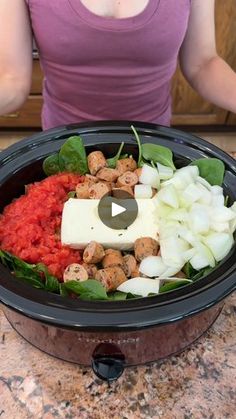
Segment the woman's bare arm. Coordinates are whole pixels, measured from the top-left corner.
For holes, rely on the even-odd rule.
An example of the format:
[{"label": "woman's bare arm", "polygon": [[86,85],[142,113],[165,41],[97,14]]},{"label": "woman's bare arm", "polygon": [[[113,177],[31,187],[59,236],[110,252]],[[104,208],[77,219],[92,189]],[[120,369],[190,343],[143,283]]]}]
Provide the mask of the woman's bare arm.
[{"label": "woman's bare arm", "polygon": [[202,97],[219,106],[228,110],[236,113],[236,74],[225,61],[218,56],[216,49],[215,41],[214,0],[192,0],[191,11],[188,29],[184,42],[181,48],[180,57],[180,64],[184,75],[190,84]]},{"label": "woman's bare arm", "polygon": [[32,37],[29,18],[27,8],[24,0],[0,0],[0,14],[1,18],[0,31],[0,114],[4,114],[15,110],[21,106],[25,101],[30,90],[32,71]]}]

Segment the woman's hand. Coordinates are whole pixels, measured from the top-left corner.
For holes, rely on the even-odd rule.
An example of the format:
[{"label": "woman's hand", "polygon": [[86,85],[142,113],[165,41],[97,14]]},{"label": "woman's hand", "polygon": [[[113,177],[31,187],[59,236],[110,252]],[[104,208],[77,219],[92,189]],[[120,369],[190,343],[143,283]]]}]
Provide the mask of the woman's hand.
[{"label": "woman's hand", "polygon": [[0,114],[12,112],[21,107],[28,95],[31,87],[32,63],[32,37],[29,18],[27,8],[24,0],[0,0],[0,15],[1,17],[0,32]]},{"label": "woman's hand", "polygon": [[180,64],[184,75],[192,87],[203,97],[216,105],[236,113],[236,74],[225,61],[218,56],[216,49],[215,39],[214,0],[192,0],[191,10],[188,29],[184,42],[181,48],[180,57]]}]

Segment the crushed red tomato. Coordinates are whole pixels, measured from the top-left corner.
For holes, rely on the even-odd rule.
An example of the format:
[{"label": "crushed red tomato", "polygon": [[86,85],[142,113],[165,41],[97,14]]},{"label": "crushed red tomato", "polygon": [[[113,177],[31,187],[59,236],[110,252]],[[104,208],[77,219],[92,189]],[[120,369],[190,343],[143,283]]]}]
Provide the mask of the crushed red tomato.
[{"label": "crushed red tomato", "polygon": [[54,275],[60,280],[62,280],[64,270],[70,263],[77,263],[81,261],[81,256],[79,251],[62,245],[60,239],[60,231],[63,206],[68,197],[68,192],[75,190],[76,185],[85,179],[81,176],[70,173],[63,173],[51,176],[41,181],[28,186],[27,193],[14,201],[5,208],[3,213],[0,217],[0,248],[13,254],[29,263],[37,263],[41,262],[47,266],[50,273]]}]

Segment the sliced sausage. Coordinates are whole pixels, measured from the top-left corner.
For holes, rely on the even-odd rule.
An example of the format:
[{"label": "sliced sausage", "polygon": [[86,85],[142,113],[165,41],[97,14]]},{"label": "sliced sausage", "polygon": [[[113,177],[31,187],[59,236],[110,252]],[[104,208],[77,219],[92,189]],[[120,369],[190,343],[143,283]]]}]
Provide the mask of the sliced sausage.
[{"label": "sliced sausage", "polygon": [[92,263],[93,264],[99,263],[104,258],[105,254],[105,252],[103,246],[95,241],[91,241],[87,246],[84,251],[83,254],[83,261],[88,264]]},{"label": "sliced sausage", "polygon": [[94,184],[89,187],[89,198],[92,199],[101,199],[104,195],[109,194],[110,194],[111,190],[111,186],[108,183],[104,182],[99,182]]},{"label": "sliced sausage", "polygon": [[118,180],[117,181],[117,186],[119,187],[128,186],[132,187],[136,185],[138,182],[138,176],[134,173],[130,171],[128,171],[123,174],[124,175],[119,176]]},{"label": "sliced sausage", "polygon": [[138,262],[136,268],[133,272],[132,270],[130,277],[131,275],[131,278],[141,277],[143,275],[139,272],[139,268],[140,264]]},{"label": "sliced sausage", "polygon": [[123,159],[117,161],[116,168],[119,171],[120,175],[124,174],[125,172],[130,171],[132,172],[136,170],[137,166],[137,164],[135,160],[132,157]]},{"label": "sliced sausage", "polygon": [[72,280],[77,281],[84,281],[88,279],[88,274],[86,270],[82,265],[75,263],[68,265],[65,270],[63,276],[64,282],[67,282]]},{"label": "sliced sausage", "polygon": [[120,266],[123,270],[124,266],[124,262],[122,254],[119,250],[110,249],[106,249],[108,250],[105,250],[105,255],[102,261],[102,265],[104,269],[109,267]]},{"label": "sliced sausage", "polygon": [[119,285],[120,285],[127,280],[127,279],[123,270],[119,267],[109,267],[109,268],[98,270],[96,274],[95,279],[99,281],[105,287],[107,291],[115,291]]},{"label": "sliced sausage", "polygon": [[134,191],[132,187],[130,186],[124,186],[117,188],[118,187],[112,188],[112,195],[117,198],[121,198],[121,200],[123,196],[122,195],[123,192],[127,192],[130,196],[131,199],[134,195]]},{"label": "sliced sausage", "polygon": [[88,264],[84,262],[82,264],[83,268],[84,267],[88,274],[88,278],[94,279],[97,271],[98,269],[96,265],[92,263],[90,264]]},{"label": "sliced sausage", "polygon": [[134,248],[135,256],[136,260],[141,261],[146,257],[151,255],[156,256],[158,252],[159,248],[159,244],[158,244],[157,240],[154,239],[150,237],[143,237],[138,239],[137,239],[134,244]]},{"label": "sliced sausage", "polygon": [[89,174],[87,174],[86,173],[84,182],[91,184],[97,183],[98,181],[97,177]]},{"label": "sliced sausage", "polygon": [[83,183],[79,183],[76,187],[76,194],[77,198],[82,199],[89,199],[89,183],[85,182]]},{"label": "sliced sausage", "polygon": [[99,171],[96,176],[98,179],[103,180],[109,182],[116,182],[119,176],[119,174],[118,170],[110,168],[106,168],[106,167],[100,170]]},{"label": "sliced sausage", "polygon": [[94,151],[89,154],[87,158],[89,170],[91,174],[92,175],[96,175],[99,170],[107,166],[107,163],[105,157],[101,151]]},{"label": "sliced sausage", "polygon": [[128,278],[132,276],[130,275],[137,270],[137,262],[134,256],[130,254],[128,254],[123,257],[124,265],[124,271],[126,275]]},{"label": "sliced sausage", "polygon": [[142,168],[140,168],[142,167],[138,168],[133,172],[138,176],[138,180],[140,177],[142,172]]}]

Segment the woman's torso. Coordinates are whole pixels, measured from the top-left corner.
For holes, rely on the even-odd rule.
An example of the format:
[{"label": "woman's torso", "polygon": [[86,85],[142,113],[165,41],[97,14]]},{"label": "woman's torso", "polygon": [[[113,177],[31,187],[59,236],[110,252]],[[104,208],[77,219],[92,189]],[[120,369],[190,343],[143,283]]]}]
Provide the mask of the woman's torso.
[{"label": "woman's torso", "polygon": [[[104,8],[95,14],[90,8],[92,0],[28,0],[33,30],[38,47],[45,76],[44,89],[43,128],[49,128],[59,125],[92,120],[118,119],[123,120],[141,120],[169,125],[171,112],[170,82],[176,67],[178,53],[186,32],[190,8],[190,0],[142,0],[138,14],[131,8],[127,12],[130,16],[117,18],[112,16],[104,17]],[[123,11],[125,4],[121,1]]]},{"label": "woman's torso", "polygon": [[81,0],[84,6],[92,12],[100,16],[106,17],[121,18],[126,18],[131,17],[137,15],[143,11],[148,4],[149,0],[138,0],[140,1],[134,0],[99,0],[101,1],[93,0]]}]

